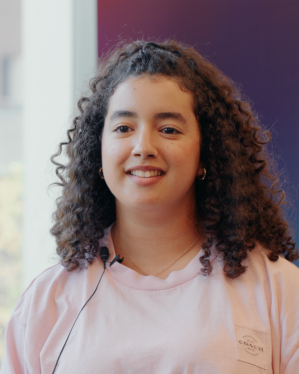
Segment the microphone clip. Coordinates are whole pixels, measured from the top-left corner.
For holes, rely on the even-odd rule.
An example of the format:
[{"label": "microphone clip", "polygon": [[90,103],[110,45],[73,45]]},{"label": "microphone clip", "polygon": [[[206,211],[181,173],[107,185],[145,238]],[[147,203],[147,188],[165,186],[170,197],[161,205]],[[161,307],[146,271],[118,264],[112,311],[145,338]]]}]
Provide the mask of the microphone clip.
[{"label": "microphone clip", "polygon": [[110,263],[109,266],[110,268],[117,260],[117,262],[122,263],[124,259],[124,256],[121,260],[119,255],[118,254]]}]

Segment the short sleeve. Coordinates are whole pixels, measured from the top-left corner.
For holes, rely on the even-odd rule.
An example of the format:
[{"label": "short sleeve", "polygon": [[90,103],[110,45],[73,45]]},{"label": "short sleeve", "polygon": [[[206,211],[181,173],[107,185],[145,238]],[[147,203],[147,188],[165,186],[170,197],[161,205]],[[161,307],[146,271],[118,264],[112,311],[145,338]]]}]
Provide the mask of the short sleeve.
[{"label": "short sleeve", "polygon": [[297,286],[299,282],[299,269],[293,264],[282,258],[277,265],[277,271],[275,275],[276,283],[275,291],[273,299],[277,302],[277,309],[279,312],[279,318],[277,326],[279,326],[279,332],[281,336],[280,357],[280,374],[292,374],[299,373],[299,295],[297,290]]},{"label": "short sleeve", "polygon": [[285,369],[282,374],[293,374],[298,372],[299,368],[299,345],[296,350],[292,356],[291,357]]},{"label": "short sleeve", "polygon": [[25,338],[25,327],[20,320],[17,314],[13,313],[7,325],[5,337],[5,349],[0,374],[30,374],[26,367],[24,356]]}]

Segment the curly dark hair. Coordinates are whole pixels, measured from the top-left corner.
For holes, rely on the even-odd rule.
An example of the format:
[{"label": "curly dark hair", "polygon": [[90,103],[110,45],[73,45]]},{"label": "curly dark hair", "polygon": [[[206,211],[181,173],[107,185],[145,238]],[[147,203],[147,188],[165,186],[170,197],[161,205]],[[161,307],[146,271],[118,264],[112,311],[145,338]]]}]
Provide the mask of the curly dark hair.
[{"label": "curly dark hair", "polygon": [[[104,230],[116,220],[115,198],[99,174],[101,163],[101,139],[109,99],[119,84],[130,77],[139,76],[147,74],[168,77],[177,81],[182,88],[192,93],[194,97],[194,110],[199,126],[202,139],[200,160],[208,172],[204,182],[195,181],[196,205],[196,222],[202,226],[207,239],[203,245],[204,254],[200,258],[203,274],[208,275],[212,270],[210,259],[212,244],[223,256],[223,270],[229,278],[236,278],[247,270],[242,261],[246,259],[248,251],[252,251],[258,243],[262,245],[270,261],[275,261],[283,254],[288,261],[293,261],[299,258],[288,224],[283,217],[281,205],[284,201],[284,191],[278,189],[278,174],[273,167],[274,163],[264,147],[270,139],[270,133],[263,129],[256,115],[249,104],[242,96],[236,84],[193,48],[180,42],[168,40],[159,43],[138,40],[131,42],[122,42],[100,59],[97,76],[90,81],[91,95],[80,99],[78,105],[81,114],[74,119],[72,126],[67,132],[68,141],[60,143],[58,152],[52,156],[51,160],[56,166],[56,173],[60,180],[57,184],[62,187],[62,195],[56,201],[57,209],[53,216],[55,223],[50,232],[56,237],[57,250],[63,266],[70,271],[92,263],[98,253],[99,241],[104,235]],[[62,152],[65,145],[69,162],[64,165],[55,160]]]}]

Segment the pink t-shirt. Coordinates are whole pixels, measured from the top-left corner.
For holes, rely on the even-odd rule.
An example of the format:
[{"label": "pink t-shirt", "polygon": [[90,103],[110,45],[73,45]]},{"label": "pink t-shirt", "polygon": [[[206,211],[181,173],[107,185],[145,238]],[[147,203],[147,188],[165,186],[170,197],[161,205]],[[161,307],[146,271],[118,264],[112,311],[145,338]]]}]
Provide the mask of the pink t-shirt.
[{"label": "pink t-shirt", "polygon": [[[204,276],[199,273],[201,266],[199,259],[201,252],[191,260],[184,269],[172,272],[167,279],[163,280],[153,276],[144,276],[117,262],[107,269],[95,294],[80,315],[54,373],[72,374],[93,373],[126,374],[258,374],[299,374],[299,269],[281,257],[277,262],[270,262],[263,251],[258,245],[245,262],[248,266],[246,273],[234,280],[228,279],[223,272],[221,258],[214,255],[213,270],[209,276]],[[102,261],[98,258],[87,270],[68,272],[59,264],[48,269],[35,279],[21,297],[8,324],[6,334],[6,347],[1,374],[24,373],[29,374],[51,374],[58,356],[74,321],[83,305],[93,292],[103,271]],[[108,246],[112,260],[115,254],[108,229],[105,237],[100,244]]]}]

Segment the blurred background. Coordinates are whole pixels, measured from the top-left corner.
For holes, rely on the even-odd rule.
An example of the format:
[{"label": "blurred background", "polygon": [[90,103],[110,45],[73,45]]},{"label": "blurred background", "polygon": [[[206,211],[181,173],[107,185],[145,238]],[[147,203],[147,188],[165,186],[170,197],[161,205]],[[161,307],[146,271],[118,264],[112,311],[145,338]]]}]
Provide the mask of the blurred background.
[{"label": "blurred background", "polygon": [[82,94],[88,94],[88,81],[95,74],[98,57],[122,39],[154,38],[158,40],[173,38],[193,46],[232,79],[239,84],[265,127],[271,131],[273,137],[269,149],[275,158],[290,205],[286,207],[285,214],[293,230],[295,239],[299,237],[299,202],[298,198],[299,172],[299,0],[69,0],[0,0],[0,363],[3,354],[5,327],[11,312],[21,294],[38,274],[57,262],[54,240],[49,233],[55,198],[59,195],[59,190],[47,187],[56,179],[54,169],[49,160],[51,155],[56,152],[58,143],[66,138],[66,131],[76,113],[76,103]]}]

